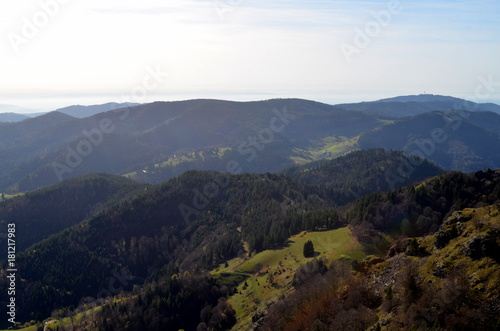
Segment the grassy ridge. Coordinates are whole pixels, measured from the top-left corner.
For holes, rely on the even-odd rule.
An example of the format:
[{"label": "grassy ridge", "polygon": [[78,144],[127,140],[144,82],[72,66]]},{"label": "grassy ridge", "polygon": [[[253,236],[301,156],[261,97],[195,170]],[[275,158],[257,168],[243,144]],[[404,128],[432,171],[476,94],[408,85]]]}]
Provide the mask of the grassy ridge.
[{"label": "grassy ridge", "polygon": [[223,284],[232,285],[238,282],[237,291],[229,300],[236,311],[238,323],[234,326],[233,330],[247,329],[252,323],[252,315],[260,309],[264,309],[269,304],[282,296],[293,292],[292,282],[296,269],[312,259],[303,257],[303,246],[309,239],[313,242],[317,258],[325,257],[330,261],[343,257],[361,261],[366,254],[362,246],[353,236],[348,227],[338,229],[321,232],[303,232],[290,238],[284,246],[273,250],[267,250],[246,258],[236,258],[229,261],[227,268],[223,265],[212,272]]},{"label": "grassy ridge", "polygon": [[[325,257],[330,261],[343,257],[361,261],[366,254],[362,246],[353,236],[348,227],[344,227],[335,230],[319,232],[303,232],[290,238],[284,246],[273,250],[267,250],[246,258],[236,258],[229,261],[227,267],[223,264],[211,273],[223,284],[230,285],[238,284],[237,293],[230,297],[229,301],[236,311],[238,322],[232,329],[237,330],[247,329],[252,323],[252,315],[260,309],[266,308],[269,303],[278,300],[281,296],[293,293],[292,281],[297,268],[312,259],[303,257],[303,247],[306,241],[313,240],[317,258]],[[92,315],[92,311],[99,310],[101,306],[76,314],[73,318],[73,323],[77,325]],[[71,318],[64,318],[51,323],[47,330],[53,330],[59,327],[71,327]],[[28,331],[37,330],[35,325],[21,330]]]}]

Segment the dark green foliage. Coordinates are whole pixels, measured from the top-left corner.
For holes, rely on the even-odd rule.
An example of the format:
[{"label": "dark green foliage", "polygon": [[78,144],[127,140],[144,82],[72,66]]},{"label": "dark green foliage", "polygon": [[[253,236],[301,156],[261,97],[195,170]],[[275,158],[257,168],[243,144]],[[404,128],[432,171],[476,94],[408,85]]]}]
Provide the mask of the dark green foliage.
[{"label": "dark green foliage", "polygon": [[[118,270],[120,266],[114,262],[100,257],[94,252],[89,251],[73,240],[69,231],[65,231],[58,235],[34,245],[26,252],[18,254],[16,258],[16,265],[19,270],[17,276],[24,282],[17,282],[16,291],[16,300],[19,304],[18,315],[19,319],[32,318],[41,320],[48,316],[55,308],[76,305],[82,297],[97,297],[100,289],[108,289],[108,283],[113,274],[113,270]],[[2,301],[7,300],[6,291],[2,291],[0,295]],[[3,272],[2,282],[5,278]],[[5,263],[2,268],[6,267]]]},{"label": "dark green foliage", "polygon": [[314,257],[315,252],[314,251],[314,246],[312,241],[310,240],[308,240],[304,245],[303,249],[303,253],[304,257]]},{"label": "dark green foliage", "polygon": [[[246,242],[251,252],[278,247],[292,235],[304,231],[327,230],[345,226],[349,220],[353,232],[363,243],[374,244],[380,231],[411,236],[435,232],[445,216],[458,209],[496,201],[500,172],[486,171],[470,174],[450,172],[428,180],[415,186],[411,185],[391,192],[369,194],[347,206],[339,207],[339,191],[306,181],[295,180],[280,174],[250,174],[232,175],[206,171],[190,171],[161,185],[144,187],[132,197],[120,199],[127,195],[114,188],[137,189],[136,184],[92,175],[79,182],[88,194],[79,193],[73,196],[88,206],[78,206],[76,214],[90,213],[86,220],[33,245],[16,257],[22,280],[18,294],[20,319],[45,319],[52,310],[79,304],[82,297],[94,297],[102,290],[107,289],[114,270],[124,270],[136,280],[127,282],[129,287],[146,280],[146,288],[133,304],[142,309],[136,310],[127,303],[109,305],[107,312],[113,317],[130,310],[130,321],[143,321],[133,327],[142,328],[168,325],[173,320],[186,322],[182,318],[160,315],[166,308],[180,316],[182,309],[199,312],[206,307],[203,318],[196,320],[196,326],[223,328],[232,323],[231,311],[217,295],[197,301],[196,292],[205,293],[204,285],[197,288],[183,272],[199,274],[245,252],[241,242]],[[370,311],[381,300],[362,283],[356,283],[343,308],[336,325],[344,328],[354,317],[347,317],[350,309],[358,309],[359,327],[373,325],[374,314]],[[56,187],[25,195],[26,201],[39,201],[34,206],[53,206],[62,199],[60,194],[74,194],[68,181]],[[315,261],[296,273],[300,287],[313,277],[327,273],[323,260]],[[479,248],[493,257],[495,248],[488,239],[470,245],[472,256]],[[408,243],[409,253],[418,257],[424,254],[416,241]],[[12,212],[21,213],[16,204],[6,201],[0,207],[11,206]],[[172,265],[181,276],[165,279],[164,274],[171,274]],[[163,284],[168,284],[168,289],[179,296],[164,293]],[[422,294],[416,287],[411,295],[418,299]],[[105,205],[92,205],[93,200],[104,199]],[[111,326],[102,318],[100,328],[105,329]],[[308,247],[307,254],[314,257],[314,247]],[[106,188],[102,196],[97,195],[98,187]],[[6,293],[2,291],[0,301],[6,302]],[[374,151],[375,155],[393,155],[380,151]],[[207,279],[207,287],[219,286]],[[144,312],[149,306],[153,307],[149,315]],[[62,205],[69,214],[71,206]],[[170,324],[181,329],[182,324]],[[347,217],[338,210],[347,211]],[[360,296],[364,301],[356,303]]]},{"label": "dark green foliage", "polygon": [[[421,159],[415,156],[407,156],[397,151],[387,151],[380,149],[375,149],[352,152],[344,156],[332,160],[315,162],[299,167],[288,168],[281,173],[304,182],[313,183],[326,186],[336,197],[340,204],[344,204],[362,196],[374,192],[383,192],[413,183],[443,173],[442,169],[426,160]],[[413,172],[401,175],[399,169],[407,164],[420,164]]]},{"label": "dark green foliage", "polygon": [[103,330],[112,326],[114,330],[130,329],[135,330],[195,330],[198,325],[203,323],[213,330],[226,330],[231,328],[236,322],[234,309],[226,302],[227,288],[219,287],[209,275],[192,276],[188,275],[182,276],[170,274],[147,286],[137,297],[118,303],[106,303],[97,315],[95,322],[98,329]]},{"label": "dark green foliage", "polygon": [[[58,307],[68,305],[77,305],[82,296],[95,296],[99,291],[106,288],[105,282],[112,274],[112,270],[120,265],[131,275],[144,279],[172,262],[184,270],[200,271],[215,266],[243,252],[242,240],[247,241],[251,250],[258,251],[280,245],[292,234],[305,230],[336,228],[344,224],[338,212],[330,206],[335,204],[326,191],[316,186],[299,183],[281,175],[244,175],[232,176],[209,172],[199,172],[191,171],[160,186],[151,187],[134,197],[107,208],[85,221],[45,240],[29,248],[18,257],[18,263],[27,287],[40,282],[56,293],[72,293],[67,295],[45,296],[43,315]],[[184,218],[179,208],[182,204],[201,208]],[[25,315],[38,310],[35,305],[25,304],[20,308]],[[27,302],[33,299],[31,291],[20,291],[20,297]],[[210,194],[207,188],[217,189]]]},{"label": "dark green foliage", "polygon": [[[500,171],[485,170],[481,172],[467,174],[456,172],[448,172],[421,184],[416,187],[411,185],[396,191],[384,193],[375,193],[361,198],[354,202],[347,214],[353,232],[361,242],[371,244],[376,236],[377,231],[389,232],[394,234],[403,233],[408,236],[418,236],[436,232],[444,218],[448,216],[454,211],[484,203],[484,195],[489,203],[493,203],[498,200],[493,193],[500,180]],[[448,234],[441,234],[438,238],[438,245],[445,245],[453,236],[452,231]]]},{"label": "dark green foliage", "polygon": [[[104,174],[93,174],[63,182],[54,186],[21,195],[4,202],[0,202],[0,227],[4,232],[8,223],[16,223],[16,246],[18,252],[37,242],[78,223],[126,197],[138,192],[146,186],[119,176]],[[1,253],[0,258],[5,258],[5,252]]]}]

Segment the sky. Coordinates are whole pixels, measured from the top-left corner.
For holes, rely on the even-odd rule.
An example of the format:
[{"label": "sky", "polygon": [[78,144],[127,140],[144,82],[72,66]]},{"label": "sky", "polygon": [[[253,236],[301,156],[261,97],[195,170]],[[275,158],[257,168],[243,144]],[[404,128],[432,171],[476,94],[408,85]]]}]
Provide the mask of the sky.
[{"label": "sky", "polygon": [[0,5],[0,105],[14,105],[38,111],[47,111],[74,104],[88,105],[110,102],[144,102],[210,98],[245,101],[278,98],[304,98],[331,104],[374,100],[395,96],[427,93],[449,95],[479,102],[500,102],[500,1],[420,1],[210,0],[22,0],[2,0]]}]

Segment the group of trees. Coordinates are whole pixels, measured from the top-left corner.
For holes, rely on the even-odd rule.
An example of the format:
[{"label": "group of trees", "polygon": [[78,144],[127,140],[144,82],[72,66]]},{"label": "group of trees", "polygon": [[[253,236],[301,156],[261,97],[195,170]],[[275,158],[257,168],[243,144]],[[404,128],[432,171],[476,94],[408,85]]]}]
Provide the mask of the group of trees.
[{"label": "group of trees", "polygon": [[[108,286],[113,270],[124,268],[139,281],[146,279],[146,290],[140,295],[142,302],[133,300],[140,309],[124,304],[109,304],[107,308],[108,316],[118,316],[119,312],[130,311],[130,323],[140,316],[152,316],[166,307],[170,309],[192,309],[189,305],[196,292],[204,293],[205,289],[192,286],[191,277],[169,278],[150,286],[152,275],[158,273],[170,264],[180,271],[201,272],[218,265],[243,252],[243,240],[252,253],[282,245],[289,237],[302,231],[331,230],[350,223],[352,231],[362,243],[371,244],[378,231],[393,231],[411,236],[435,232],[446,215],[465,206],[492,203],[500,198],[500,172],[486,171],[474,174],[447,173],[417,186],[410,186],[386,193],[373,193],[341,208],[337,197],[346,197],[340,186],[335,187],[335,180],[325,184],[310,183],[303,179],[295,180],[281,174],[260,174],[224,175],[214,172],[190,171],[159,186],[138,186],[128,181],[115,183],[118,179],[103,179],[100,175],[63,183],[58,186],[0,203],[0,213],[22,215],[21,207],[31,200],[39,227],[45,219],[67,220],[69,215],[88,219],[33,245],[16,256],[23,282],[19,286],[19,317],[28,319],[47,317],[52,310],[67,306],[77,306],[82,297],[93,297]],[[206,307],[204,317],[194,327],[213,329],[220,319],[218,311],[230,317],[230,310],[221,298],[227,296],[218,291],[216,295],[196,304],[195,311],[199,312]],[[304,247],[304,257],[314,257],[314,245],[309,241]],[[321,277],[327,274],[325,265],[310,265],[313,275],[318,269]],[[75,197],[70,201],[82,203],[72,212],[70,202],[63,199],[68,196]],[[180,212],[180,205],[188,205],[192,213],[187,217]],[[170,290],[181,294],[168,298],[168,294],[160,284],[167,284]],[[110,323],[102,314],[101,325],[104,330],[117,322]],[[158,325],[170,325],[171,317],[165,317]],[[378,152],[368,153],[376,159],[384,156]],[[372,316],[367,314],[359,320],[371,321]],[[218,286],[211,280],[206,280],[209,287]],[[8,299],[5,293],[0,293],[1,302]],[[312,273],[305,270],[299,280]],[[61,202],[60,216],[55,206]],[[148,314],[144,313],[148,306],[154,307]],[[372,307],[375,303],[366,303],[365,307]],[[365,158],[362,154],[353,159]],[[129,282],[129,288],[136,282]],[[346,311],[354,308],[348,305]]]},{"label": "group of trees", "polygon": [[[41,201],[32,208],[50,220],[51,214],[61,212],[67,216],[83,217],[85,211],[91,214],[97,207],[97,212],[87,220],[35,244],[17,256],[17,262],[25,280],[19,293],[20,310],[18,315],[30,318],[35,315],[45,317],[53,310],[62,306],[78,305],[80,298],[90,296],[95,297],[100,290],[105,289],[114,269],[125,267],[131,275],[144,279],[167,264],[175,264],[185,270],[198,271],[210,268],[230,259],[243,251],[242,240],[249,242],[251,251],[259,251],[282,244],[290,235],[305,230],[330,229],[343,225],[339,213],[330,206],[335,203],[322,188],[294,181],[282,175],[250,175],[227,176],[228,182],[227,187],[219,186],[218,194],[206,198],[207,204],[186,220],[178,209],[181,204],[192,204],[195,187],[202,193],[206,186],[218,182],[218,172],[189,172],[160,186],[147,187],[133,197],[124,199],[113,205],[100,207],[90,203],[73,213],[61,204],[61,210],[51,206],[61,200],[61,194],[72,194],[71,184],[33,193],[8,203],[22,204],[26,201]],[[80,202],[90,202],[92,197],[101,194],[98,187],[91,186],[100,181],[90,177],[74,190],[85,196]],[[49,199],[46,204],[47,209],[42,208],[44,199]],[[38,290],[37,284],[43,284],[43,291]],[[13,207],[6,211],[21,212]],[[88,196],[81,188],[89,188]],[[78,195],[74,194],[76,198],[72,203],[78,203]],[[7,299],[2,292],[2,299]]]},{"label": "group of trees", "polygon": [[[299,167],[292,167],[281,172],[286,175],[304,182],[327,186],[331,192],[336,192],[336,202],[341,205],[349,203],[362,196],[374,192],[383,192],[410,184],[423,179],[440,174],[443,170],[439,167],[426,160],[421,159],[416,156],[409,156],[397,151],[389,151],[379,148],[352,152],[340,158],[318,161]],[[400,167],[412,164],[420,164],[411,174],[401,175]]]},{"label": "group of trees", "polygon": [[491,204],[500,200],[500,172],[489,170],[467,174],[456,172],[448,172],[416,186],[410,185],[400,189],[383,193],[373,193],[356,200],[348,211],[346,217],[349,221],[350,226],[354,233],[360,241],[366,244],[373,244],[373,238],[377,238],[377,232],[395,232],[411,237],[433,233],[437,231],[442,221],[454,211],[465,208]]},{"label": "group of trees", "polygon": [[[96,214],[100,211],[120,201],[137,193],[146,186],[120,176],[104,174],[93,174],[66,181],[62,183],[36,191],[22,194],[5,201],[0,201],[0,226],[2,230],[6,229],[6,223],[16,223],[16,231],[18,235],[16,239],[16,248],[20,251],[52,235],[81,222],[86,218]],[[1,254],[0,258],[5,258]]]},{"label": "group of trees", "polygon": [[142,292],[127,300],[117,301],[113,300],[105,303],[93,321],[94,326],[99,330],[181,330],[220,331],[229,329],[236,323],[235,312],[226,300],[228,293],[227,288],[219,286],[210,275],[191,275],[187,272],[182,275],[168,273],[156,280],[148,284]]},{"label": "group of trees", "polygon": [[[295,293],[273,304],[258,330],[362,330],[371,329],[380,330],[383,325],[389,330],[414,329],[475,330],[493,330],[498,327],[499,303],[498,290],[491,293],[484,293],[471,279],[475,271],[457,263],[450,265],[450,270],[437,281],[431,280],[422,266],[423,258],[409,257],[404,255],[394,257],[375,267],[366,262],[360,264],[345,260],[337,260],[327,267],[318,260],[313,260],[298,269],[294,278]],[[499,269],[498,264],[489,267],[488,272],[498,275]],[[460,254],[452,259],[459,261]]]}]

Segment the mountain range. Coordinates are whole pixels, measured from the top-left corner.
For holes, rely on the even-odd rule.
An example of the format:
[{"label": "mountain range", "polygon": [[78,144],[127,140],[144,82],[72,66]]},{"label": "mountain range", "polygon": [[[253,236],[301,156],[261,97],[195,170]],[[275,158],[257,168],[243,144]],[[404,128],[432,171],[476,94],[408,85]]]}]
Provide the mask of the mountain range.
[{"label": "mountain range", "polygon": [[[114,110],[119,108],[130,107],[140,105],[137,103],[118,103],[112,102],[107,104],[89,106],[75,105],[57,109],[55,111],[69,115],[78,118],[85,118],[103,112]],[[48,112],[35,112],[35,110],[30,110],[15,106],[0,104],[0,122],[8,122],[6,123],[19,122],[31,118],[44,115]]]},{"label": "mountain range", "polygon": [[[473,171],[485,168],[498,168],[500,164],[498,148],[500,114],[482,109],[493,109],[500,106],[479,104],[474,111],[464,110],[451,104],[466,104],[466,100],[424,95],[383,100],[378,102],[334,106],[302,99],[281,99],[253,102],[234,102],[218,100],[194,100],[174,102],[161,102],[117,108],[87,117],[91,113],[121,106],[116,104],[85,108],[69,108],[64,111],[74,114],[81,109],[80,118],[57,111],[15,123],[0,123],[0,156],[4,161],[0,166],[0,191],[11,193],[25,192],[56,183],[64,179],[96,172],[112,173],[147,183],[160,183],[191,169],[239,172],[276,172],[289,167],[323,159],[331,159],[355,150],[371,148],[382,148],[414,153],[429,160],[448,170]],[[383,111],[376,110],[379,104],[387,106]],[[397,116],[389,116],[397,111]]]},{"label": "mountain range", "polygon": [[88,117],[104,112],[110,111],[121,108],[132,107],[140,105],[139,103],[120,103],[113,102],[100,105],[85,106],[79,105],[75,105],[57,109],[55,111],[69,115],[78,118],[83,118]]},{"label": "mountain range", "polygon": [[478,103],[458,98],[446,96],[427,94],[403,96],[383,99],[377,101],[346,104],[339,104],[338,106],[345,109],[363,111],[391,118],[398,118],[419,115],[431,111],[438,111],[461,110],[473,112],[480,111],[485,111],[494,112],[500,115],[500,106],[493,103]]},{"label": "mountain range", "polygon": [[[250,330],[437,329],[490,330],[499,326],[500,300],[500,232],[500,115],[495,104],[473,104],[452,97],[424,95],[391,98],[368,103],[332,105],[301,99],[278,99],[249,102],[199,99],[183,101],[69,107],[18,121],[0,122],[0,234],[15,233],[16,307],[17,327],[26,331],[68,329],[97,330]],[[0,288],[12,287],[8,270],[13,251],[0,252]],[[6,290],[0,292],[0,305],[8,305],[12,300]],[[15,237],[0,235],[1,243]],[[3,319],[0,328],[12,326]]]},{"label": "mountain range", "polygon": [[24,120],[30,118],[30,116],[11,112],[3,112],[5,113],[0,113],[0,122],[19,122]]},{"label": "mountain range", "polygon": [[[6,104],[0,104],[0,122],[15,122],[23,120],[30,117],[29,115],[25,115],[25,114],[30,113],[35,113],[36,111],[22,107]],[[9,115],[4,115],[4,114],[8,114]]]}]

